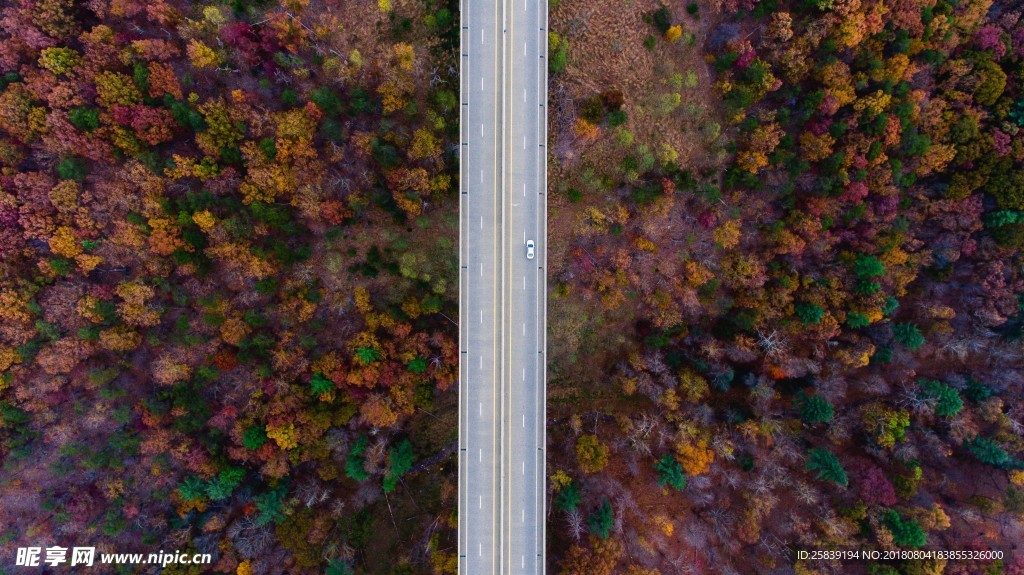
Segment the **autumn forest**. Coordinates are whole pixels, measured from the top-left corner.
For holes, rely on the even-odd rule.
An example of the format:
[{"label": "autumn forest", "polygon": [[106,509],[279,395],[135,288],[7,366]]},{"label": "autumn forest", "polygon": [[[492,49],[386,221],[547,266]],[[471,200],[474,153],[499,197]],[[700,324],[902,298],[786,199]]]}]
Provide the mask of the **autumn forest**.
[{"label": "autumn forest", "polygon": [[[1006,0],[549,0],[549,205],[548,572],[561,575],[788,574],[1024,574],[1024,68],[1024,6]],[[14,562],[17,547],[89,545],[111,552],[177,550],[211,554],[211,566],[173,565],[158,572],[124,565],[109,572],[372,575],[455,574],[457,520],[459,2],[448,0],[12,0],[0,3],[0,574],[28,572]],[[806,561],[796,549],[1002,550],[1001,560]]]}]

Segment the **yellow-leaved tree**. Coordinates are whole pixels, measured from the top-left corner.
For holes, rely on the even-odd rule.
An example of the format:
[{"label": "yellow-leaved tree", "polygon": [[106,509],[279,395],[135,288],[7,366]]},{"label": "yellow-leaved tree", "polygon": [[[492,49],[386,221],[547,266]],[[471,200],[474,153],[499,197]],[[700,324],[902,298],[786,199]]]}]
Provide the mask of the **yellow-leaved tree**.
[{"label": "yellow-leaved tree", "polygon": [[582,471],[586,473],[595,473],[600,471],[608,464],[609,448],[600,442],[596,435],[589,434],[580,436],[577,441],[576,449],[578,462]]}]

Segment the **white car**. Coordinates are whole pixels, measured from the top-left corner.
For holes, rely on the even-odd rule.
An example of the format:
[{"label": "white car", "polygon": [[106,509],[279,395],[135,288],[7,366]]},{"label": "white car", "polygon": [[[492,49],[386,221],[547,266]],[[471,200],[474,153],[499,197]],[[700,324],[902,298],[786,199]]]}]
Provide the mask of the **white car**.
[{"label": "white car", "polygon": [[533,240],[528,240],[526,243],[526,257],[531,260],[534,259],[535,253],[535,244]]}]

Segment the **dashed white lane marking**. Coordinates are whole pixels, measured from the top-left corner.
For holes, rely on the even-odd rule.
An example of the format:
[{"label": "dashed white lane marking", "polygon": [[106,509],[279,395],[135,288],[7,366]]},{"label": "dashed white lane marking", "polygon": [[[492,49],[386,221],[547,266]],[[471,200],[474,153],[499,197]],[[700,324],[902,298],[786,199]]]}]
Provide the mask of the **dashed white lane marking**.
[{"label": "dashed white lane marking", "polygon": [[482,496],[483,495],[479,496],[479,507],[482,508]]},{"label": "dashed white lane marking", "polygon": [[481,216],[480,219],[480,229],[483,229],[483,216]]},{"label": "dashed white lane marking", "polygon": [[523,414],[522,419],[522,425],[525,429],[525,414]]},{"label": "dashed white lane marking", "polygon": [[480,363],[479,367],[482,371],[483,367],[483,359],[482,354],[479,358],[480,360],[479,364]]},{"label": "dashed white lane marking", "polygon": [[479,405],[479,415],[482,419],[482,402],[480,402]]},{"label": "dashed white lane marking", "polygon": [[523,290],[526,290],[526,278],[524,275],[523,280]]},{"label": "dashed white lane marking", "polygon": [[523,323],[523,334],[525,337],[526,333],[526,325],[527,324]]},{"label": "dashed white lane marking", "polygon": [[522,375],[522,380],[525,381],[525,368],[523,368]]},{"label": "dashed white lane marking", "polygon": [[484,266],[482,262],[481,261],[480,268],[480,275],[483,276],[483,268]]},{"label": "dashed white lane marking", "polygon": [[483,321],[483,311],[481,308],[480,313],[480,322],[482,325]]}]

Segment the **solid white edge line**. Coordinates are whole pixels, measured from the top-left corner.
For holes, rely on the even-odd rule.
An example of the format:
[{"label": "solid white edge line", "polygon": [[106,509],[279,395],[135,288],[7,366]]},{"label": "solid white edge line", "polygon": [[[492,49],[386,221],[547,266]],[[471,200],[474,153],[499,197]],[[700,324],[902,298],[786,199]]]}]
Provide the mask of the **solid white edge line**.
[{"label": "solid white edge line", "polygon": [[[458,401],[460,423],[458,432],[459,444],[460,449],[465,449],[465,430],[462,424],[464,394],[461,389],[465,384],[465,378],[461,376],[466,367],[460,353],[459,369],[460,377],[460,385]],[[467,495],[467,487],[462,478],[464,458],[460,450],[460,471],[457,475],[457,490],[458,494],[457,507],[463,506],[463,497]],[[459,226],[459,257],[463,258],[463,219],[465,212],[463,195],[459,194],[459,207],[460,211]],[[465,167],[465,160],[462,150],[463,146],[459,146],[458,158],[460,171],[459,186],[461,192],[464,187]],[[457,534],[457,556],[461,559],[464,547],[463,537],[464,531],[464,522],[459,522],[459,528]],[[464,99],[464,81],[465,67],[460,56],[459,61],[459,91],[460,99]],[[460,311],[462,308],[462,300],[466,295],[463,287],[464,273],[460,264],[459,271],[459,295]],[[465,141],[463,136],[465,129],[463,106],[460,106],[459,116],[460,128],[460,142]],[[468,16],[464,10],[464,1],[460,0],[460,22]],[[461,347],[463,343],[461,321],[458,325],[458,342]],[[459,55],[463,54],[463,34],[459,34]]]}]

